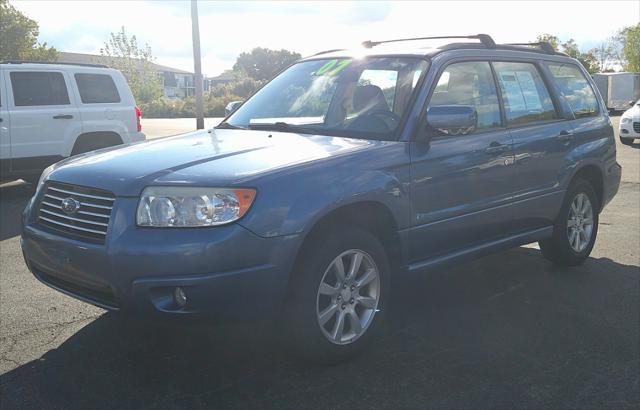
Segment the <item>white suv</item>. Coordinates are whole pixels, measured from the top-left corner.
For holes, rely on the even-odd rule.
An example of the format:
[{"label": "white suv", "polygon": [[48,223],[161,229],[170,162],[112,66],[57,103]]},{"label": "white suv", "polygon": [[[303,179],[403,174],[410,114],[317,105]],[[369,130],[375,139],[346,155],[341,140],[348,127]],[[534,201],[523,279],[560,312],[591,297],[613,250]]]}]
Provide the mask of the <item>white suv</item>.
[{"label": "white suv", "polygon": [[141,112],[136,106],[133,96],[124,77],[119,71],[98,65],[71,65],[56,63],[40,63],[9,62],[0,64],[0,181],[22,178],[30,182],[36,180],[44,168],[66,157],[104,147],[144,140],[145,136],[141,131]]}]

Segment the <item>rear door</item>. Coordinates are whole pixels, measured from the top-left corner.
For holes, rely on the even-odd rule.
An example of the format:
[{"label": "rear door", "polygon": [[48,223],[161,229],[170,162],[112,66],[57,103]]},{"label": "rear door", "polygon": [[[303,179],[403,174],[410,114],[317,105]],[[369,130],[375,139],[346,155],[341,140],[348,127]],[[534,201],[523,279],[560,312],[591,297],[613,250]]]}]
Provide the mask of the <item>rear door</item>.
[{"label": "rear door", "polygon": [[69,79],[65,72],[57,70],[20,70],[4,69],[5,80],[10,91],[9,106],[12,158],[12,166],[14,171],[41,169],[69,154],[71,146],[81,131],[81,121],[78,109],[68,87]]},{"label": "rear door", "polygon": [[513,162],[512,139],[502,120],[498,94],[489,61],[468,61],[449,64],[440,74],[429,103],[429,107],[441,105],[473,105],[479,115],[476,130],[462,135],[448,135],[436,130],[429,130],[432,135],[431,141],[415,141],[411,143],[412,194],[414,225],[410,234],[410,258],[414,262],[509,235],[512,218],[510,203],[513,187]]},{"label": "rear door", "polygon": [[572,147],[602,138],[608,138],[610,134],[610,126],[605,107],[600,107],[594,90],[581,69],[573,63],[553,63],[549,62],[546,65],[558,94],[566,101],[575,118],[571,121],[574,129],[574,137],[571,145]]},{"label": "rear door", "polygon": [[133,123],[135,119],[135,111],[131,105],[125,103],[117,88],[113,78],[108,72],[97,72],[91,69],[78,69],[71,74],[73,87],[81,108],[81,115],[83,123],[83,132],[96,132],[107,131],[114,132],[123,137],[127,137],[129,124]]},{"label": "rear door", "polygon": [[551,224],[557,214],[562,201],[563,193],[560,182],[568,162],[566,157],[572,141],[573,131],[570,119],[566,117],[552,93],[538,63],[530,61],[495,61],[493,64],[503,99],[506,121],[513,139],[514,149],[514,230],[523,231],[545,227]]}]

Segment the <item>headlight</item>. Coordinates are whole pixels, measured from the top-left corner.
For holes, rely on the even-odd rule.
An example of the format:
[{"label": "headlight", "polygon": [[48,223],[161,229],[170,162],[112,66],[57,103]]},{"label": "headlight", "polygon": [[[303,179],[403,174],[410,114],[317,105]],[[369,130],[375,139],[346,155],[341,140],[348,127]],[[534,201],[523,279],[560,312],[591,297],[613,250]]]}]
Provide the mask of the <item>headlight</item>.
[{"label": "headlight", "polygon": [[137,225],[149,227],[198,227],[222,225],[232,222],[242,217],[249,209],[256,195],[256,191],[252,189],[233,189],[189,187],[147,187],[143,192],[137,210]]},{"label": "headlight", "polygon": [[632,118],[630,117],[626,117],[621,118],[621,123],[624,124],[630,123],[632,122]]}]

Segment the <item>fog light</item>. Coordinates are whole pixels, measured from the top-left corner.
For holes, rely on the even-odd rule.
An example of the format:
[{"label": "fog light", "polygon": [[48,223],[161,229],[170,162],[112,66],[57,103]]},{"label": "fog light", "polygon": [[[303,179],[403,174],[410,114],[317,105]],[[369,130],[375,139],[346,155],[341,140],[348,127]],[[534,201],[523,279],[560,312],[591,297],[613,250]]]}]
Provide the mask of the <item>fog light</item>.
[{"label": "fog light", "polygon": [[621,131],[623,134],[627,134],[630,132],[626,129],[622,129]]},{"label": "fog light", "polygon": [[173,297],[175,302],[178,306],[182,308],[182,307],[186,306],[187,302],[187,298],[186,294],[182,288],[180,287],[175,287]]}]

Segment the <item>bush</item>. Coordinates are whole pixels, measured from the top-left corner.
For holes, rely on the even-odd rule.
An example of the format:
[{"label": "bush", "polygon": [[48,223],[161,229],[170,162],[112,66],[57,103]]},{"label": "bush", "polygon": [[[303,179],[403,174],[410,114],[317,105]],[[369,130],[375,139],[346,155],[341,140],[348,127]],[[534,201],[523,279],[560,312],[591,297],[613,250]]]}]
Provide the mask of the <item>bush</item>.
[{"label": "bush", "polygon": [[[204,93],[203,97],[204,115],[207,117],[225,117],[225,108],[228,103],[234,101],[245,100],[259,88],[263,83],[250,78],[244,78],[228,84],[223,84],[215,86],[210,90]],[[195,117],[195,97],[188,97],[182,100],[178,99],[171,99],[163,97],[146,103],[141,103],[140,107],[145,118],[172,118]]]}]

